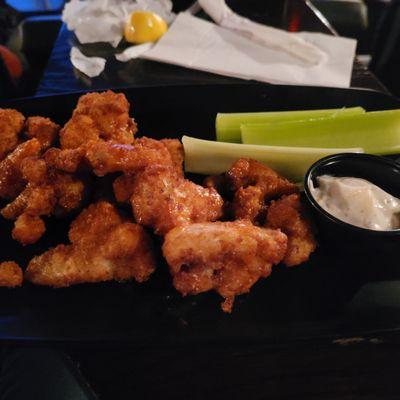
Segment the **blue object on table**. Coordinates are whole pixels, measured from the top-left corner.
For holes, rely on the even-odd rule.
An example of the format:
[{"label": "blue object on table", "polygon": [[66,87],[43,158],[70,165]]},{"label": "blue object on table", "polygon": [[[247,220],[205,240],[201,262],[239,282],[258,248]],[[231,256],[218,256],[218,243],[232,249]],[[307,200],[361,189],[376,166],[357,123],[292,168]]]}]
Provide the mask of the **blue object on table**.
[{"label": "blue object on table", "polygon": [[6,0],[7,5],[8,4],[19,12],[24,13],[34,13],[36,14],[46,12],[59,12],[63,7],[66,0]]}]

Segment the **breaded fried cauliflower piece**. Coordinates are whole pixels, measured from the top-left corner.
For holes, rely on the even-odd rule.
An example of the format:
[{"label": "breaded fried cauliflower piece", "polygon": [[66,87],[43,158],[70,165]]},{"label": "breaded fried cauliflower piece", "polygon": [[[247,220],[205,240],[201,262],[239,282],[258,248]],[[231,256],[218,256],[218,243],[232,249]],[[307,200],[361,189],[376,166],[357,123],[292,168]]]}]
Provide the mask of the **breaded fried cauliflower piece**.
[{"label": "breaded fried cauliflower piece", "polygon": [[95,141],[99,140],[100,136],[100,131],[96,124],[89,116],[83,115],[74,115],[65,125],[60,132],[60,144],[62,150],[75,149],[80,147],[86,143],[91,140]]},{"label": "breaded fried cauliflower piece", "polygon": [[20,164],[21,181],[28,183],[22,191],[14,200],[2,209],[0,213],[4,218],[16,220],[12,235],[15,240],[19,241],[22,245],[32,244],[39,240],[44,233],[46,229],[44,222],[40,217],[53,215],[60,216],[64,216],[78,209],[82,204],[85,198],[86,188],[84,182],[79,177],[48,167],[45,160],[37,156],[25,158]]},{"label": "breaded fried cauliflower piece", "polygon": [[115,198],[117,202],[122,203],[129,203],[131,197],[134,189],[135,175],[133,174],[123,174],[114,180],[113,185],[113,189]]},{"label": "breaded fried cauliflower piece", "polygon": [[[133,192],[133,188],[135,179],[135,173],[139,170],[155,164],[169,166],[173,167],[178,176],[184,177],[183,166],[184,152],[182,143],[176,139],[165,139],[158,141],[144,137],[139,139],[136,139],[134,145],[138,153],[145,153],[146,149],[148,151],[148,155],[141,164],[131,165],[129,161],[125,162],[124,174],[116,178],[113,184],[114,194],[117,201],[121,203],[129,203],[129,200]],[[130,160],[128,159],[140,156],[127,156],[125,160]],[[96,166],[93,162],[92,164]]]},{"label": "breaded fried cauliflower piece", "polygon": [[129,104],[124,94],[120,93],[119,94],[109,91],[99,93],[89,93],[80,97],[76,107],[71,118],[60,132],[60,141],[62,149],[73,149],[79,147],[88,141],[102,139],[106,141],[112,140],[117,143],[124,144],[132,144],[137,127],[134,121],[129,115]]},{"label": "breaded fried cauliflower piece", "polygon": [[23,281],[23,274],[22,270],[17,263],[9,261],[0,263],[0,287],[14,287],[21,286]]},{"label": "breaded fried cauliflower piece", "polygon": [[38,139],[42,146],[42,149],[46,149],[50,147],[55,141],[57,139],[60,128],[60,126],[53,122],[48,118],[37,116],[27,118],[25,125],[25,134],[30,138],[34,138]]},{"label": "breaded fried cauliflower piece", "polygon": [[0,160],[2,160],[6,155],[17,147],[19,140],[19,136],[22,130],[24,125],[25,117],[19,112],[15,110],[11,109],[0,109]]},{"label": "breaded fried cauliflower piece", "polygon": [[272,199],[279,197],[284,194],[289,194],[298,192],[297,186],[281,176],[273,170],[261,163],[255,160],[242,158],[236,161],[228,171],[226,175],[230,189],[235,192],[231,207],[235,218],[238,219],[248,219],[254,222],[266,211],[266,202]]},{"label": "breaded fried cauliflower piece", "polygon": [[254,226],[248,221],[236,221],[232,222],[215,222],[197,223],[173,229],[167,233],[162,249],[172,275],[174,287],[183,295],[200,293],[215,289],[225,299],[221,308],[226,312],[231,312],[235,296],[248,292],[257,281],[270,275],[273,264],[278,264],[285,255],[287,240],[286,236],[278,230],[267,229]]},{"label": "breaded fried cauliflower piece", "polygon": [[28,214],[29,213],[23,213],[16,219],[12,233],[12,238],[17,241],[24,245],[32,244],[35,243],[42,237],[46,230],[46,227],[44,222],[40,216]]},{"label": "breaded fried cauliflower piece", "polygon": [[134,216],[136,220],[139,224],[153,228],[156,234],[165,235],[168,231],[177,226],[181,226],[197,222],[215,221],[222,216],[223,198],[212,188],[205,188],[183,178],[172,166],[152,165],[135,175],[132,188],[131,204]]},{"label": "breaded fried cauliflower piece", "polygon": [[270,207],[268,208],[266,222],[265,226],[274,229],[279,229],[287,235],[288,239],[288,244],[287,251],[283,260],[284,264],[289,267],[298,265],[308,260],[311,253],[316,249],[317,244],[310,221],[305,213],[299,194],[291,194],[276,201],[272,201]]},{"label": "breaded fried cauliflower piece", "polygon": [[85,160],[85,147],[84,146],[74,149],[66,149],[62,150],[54,147],[50,148],[44,153],[43,157],[46,162],[48,166],[58,170],[70,173],[74,173],[84,164]]},{"label": "breaded fried cauliflower piece", "polygon": [[35,138],[22,143],[17,147],[4,159],[0,163],[0,197],[4,199],[14,199],[23,189],[25,185],[25,182],[22,176],[21,165],[24,159],[30,157],[39,155],[41,151],[41,143]]},{"label": "breaded fried cauliflower piece", "polygon": [[172,162],[177,172],[178,173],[183,176],[184,174],[183,170],[184,156],[184,149],[183,145],[180,140],[176,139],[163,139],[159,141],[164,144],[166,147],[171,157]]},{"label": "breaded fried cauliflower piece", "polygon": [[146,281],[155,269],[155,260],[152,247],[151,239],[141,226],[127,221],[118,212],[114,206],[106,202],[100,202],[91,205],[81,213],[71,225],[69,236],[71,245],[60,245],[31,260],[25,274],[26,279],[35,284],[57,287],[63,287],[86,282],[97,282],[113,280],[121,281],[133,279],[139,282]]},{"label": "breaded fried cauliflower piece", "polygon": [[[97,143],[109,142],[116,146],[119,145],[129,145],[133,143],[137,127],[135,122],[129,115],[129,104],[124,94],[118,94],[111,91],[100,93],[90,93],[80,97],[76,107],[71,118],[60,131],[60,149],[56,148],[50,148],[44,156],[47,163],[53,167],[66,172],[72,173],[77,171],[81,167],[87,167],[85,154],[89,143],[93,146]],[[96,147],[88,152],[94,157],[93,152],[106,150],[105,147]]]},{"label": "breaded fried cauliflower piece", "polygon": [[168,165],[172,165],[171,157],[165,145],[156,140],[143,137],[136,140],[133,145],[124,145],[111,142],[97,141],[89,142],[86,146],[86,159],[92,169],[97,176],[103,176],[107,174],[115,172],[134,173],[150,165],[157,164]]}]

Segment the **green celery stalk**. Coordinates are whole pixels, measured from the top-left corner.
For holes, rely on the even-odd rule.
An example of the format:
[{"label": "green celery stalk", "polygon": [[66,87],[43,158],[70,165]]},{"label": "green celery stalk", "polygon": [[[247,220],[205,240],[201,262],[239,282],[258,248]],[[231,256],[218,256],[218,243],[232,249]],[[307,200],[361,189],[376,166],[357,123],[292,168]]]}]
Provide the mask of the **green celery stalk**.
[{"label": "green celery stalk", "polygon": [[365,152],[375,154],[394,154],[400,152],[400,110],[386,110],[388,111],[370,112],[364,114],[323,119],[311,121],[300,121],[280,122],[268,124],[247,124],[241,126],[242,139],[243,143],[273,146],[332,148],[341,148],[362,147]]},{"label": "green celery stalk", "polygon": [[240,143],[241,139],[241,134],[240,127],[242,124],[255,123],[268,123],[280,121],[301,120],[306,120],[330,117],[338,115],[356,115],[366,112],[362,107],[353,107],[351,108],[330,109],[295,111],[263,112],[239,113],[218,113],[216,119],[216,136],[218,141]]},{"label": "green celery stalk", "polygon": [[283,176],[295,182],[302,181],[303,177],[310,166],[319,159],[328,155],[343,152],[363,152],[362,148],[337,149],[299,148],[267,146],[238,144],[203,140],[187,136],[183,136],[182,141],[185,152],[185,171],[189,172],[208,175],[226,172],[237,159],[242,158],[251,158],[259,161],[265,164],[279,173]]}]

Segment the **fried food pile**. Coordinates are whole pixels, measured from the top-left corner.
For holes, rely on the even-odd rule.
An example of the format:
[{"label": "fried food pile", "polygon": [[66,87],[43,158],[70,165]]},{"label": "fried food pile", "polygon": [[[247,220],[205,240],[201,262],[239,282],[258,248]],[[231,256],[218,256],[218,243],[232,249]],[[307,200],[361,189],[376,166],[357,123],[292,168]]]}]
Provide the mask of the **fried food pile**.
[{"label": "fried food pile", "polygon": [[141,282],[147,280],[155,268],[155,258],[153,251],[151,238],[145,230],[139,225],[131,222],[120,215],[116,207],[109,203],[101,201],[91,205],[81,213],[71,225],[69,233],[70,245],[59,245],[43,254],[33,258],[29,264],[25,274],[26,278],[35,284],[57,287],[64,287],[79,283],[115,280],[121,281],[131,279]]},{"label": "fried food pile", "polygon": [[[147,137],[136,138],[137,126],[129,114],[130,105],[124,95],[109,91],[102,93],[90,93],[81,97],[69,121],[62,127],[47,118],[36,116],[26,118],[16,110],[0,109],[0,198],[5,204],[0,213],[3,218],[15,221],[11,236],[23,245],[33,245],[45,235],[47,220],[57,218],[73,218],[69,231],[69,243],[64,243],[35,256],[24,271],[14,262],[6,260],[0,264],[0,286],[21,286],[23,279],[37,285],[60,287],[89,282],[137,280],[145,282],[156,269],[155,236],[162,242],[162,253],[169,267],[174,287],[183,295],[193,295],[213,290],[223,297],[222,310],[231,313],[235,296],[248,292],[257,281],[270,275],[273,266],[282,263],[290,267],[306,262],[316,247],[312,226],[303,208],[298,187],[259,162],[249,159],[238,159],[224,175],[208,177],[202,186],[185,178],[183,167],[184,148],[178,139],[155,140]],[[107,176],[112,183],[106,196],[96,188]]]}]

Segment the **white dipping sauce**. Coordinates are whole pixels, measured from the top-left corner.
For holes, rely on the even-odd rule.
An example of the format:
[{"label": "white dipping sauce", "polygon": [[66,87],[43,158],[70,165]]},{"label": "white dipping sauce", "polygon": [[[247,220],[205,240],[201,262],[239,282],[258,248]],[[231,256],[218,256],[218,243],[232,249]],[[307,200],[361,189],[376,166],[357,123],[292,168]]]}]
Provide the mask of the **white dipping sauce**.
[{"label": "white dipping sauce", "polygon": [[327,175],[323,175],[317,178],[319,187],[315,187],[310,181],[310,190],[314,198],[322,208],[335,217],[350,224],[360,227],[379,231],[396,229],[400,227],[400,199],[394,197],[377,186],[364,179],[349,177],[335,177]]}]

